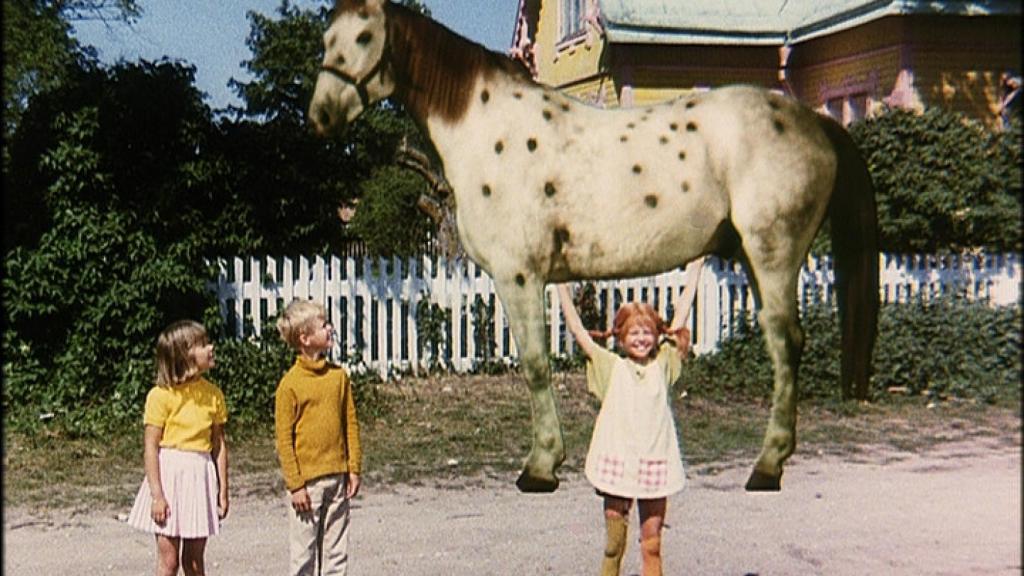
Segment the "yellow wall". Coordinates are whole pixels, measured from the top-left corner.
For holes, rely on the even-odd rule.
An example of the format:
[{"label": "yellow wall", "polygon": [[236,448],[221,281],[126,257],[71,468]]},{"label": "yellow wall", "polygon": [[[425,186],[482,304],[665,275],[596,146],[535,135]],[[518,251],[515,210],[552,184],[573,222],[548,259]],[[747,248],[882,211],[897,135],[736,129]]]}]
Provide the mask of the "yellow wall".
[{"label": "yellow wall", "polygon": [[543,83],[560,88],[573,84],[595,80],[598,75],[601,57],[605,46],[605,38],[588,25],[587,33],[584,38],[559,45],[559,17],[560,3],[554,0],[541,3],[538,29],[534,43],[536,47],[535,58],[539,78]]}]

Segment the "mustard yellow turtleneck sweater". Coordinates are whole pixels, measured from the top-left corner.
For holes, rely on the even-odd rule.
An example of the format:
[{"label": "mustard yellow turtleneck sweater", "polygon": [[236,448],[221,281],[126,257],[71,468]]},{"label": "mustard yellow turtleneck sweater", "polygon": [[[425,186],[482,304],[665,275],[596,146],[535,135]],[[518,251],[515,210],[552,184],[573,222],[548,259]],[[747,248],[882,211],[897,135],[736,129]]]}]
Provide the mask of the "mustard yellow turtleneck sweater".
[{"label": "mustard yellow turtleneck sweater", "polygon": [[275,395],[275,419],[276,447],[287,489],[291,492],[302,487],[309,481],[323,476],[349,472],[359,474],[361,470],[361,453],[358,424],[350,379],[345,369],[321,359],[312,361],[300,356],[280,382]]}]

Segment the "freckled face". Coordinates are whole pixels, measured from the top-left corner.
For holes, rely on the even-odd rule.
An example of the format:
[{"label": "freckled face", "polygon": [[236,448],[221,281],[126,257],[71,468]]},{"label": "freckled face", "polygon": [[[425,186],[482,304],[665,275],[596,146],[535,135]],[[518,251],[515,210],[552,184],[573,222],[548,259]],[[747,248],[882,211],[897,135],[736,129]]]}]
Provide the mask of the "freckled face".
[{"label": "freckled face", "polygon": [[646,363],[650,358],[656,344],[657,336],[653,328],[646,324],[642,323],[632,323],[627,329],[621,345],[629,358],[639,363]]}]

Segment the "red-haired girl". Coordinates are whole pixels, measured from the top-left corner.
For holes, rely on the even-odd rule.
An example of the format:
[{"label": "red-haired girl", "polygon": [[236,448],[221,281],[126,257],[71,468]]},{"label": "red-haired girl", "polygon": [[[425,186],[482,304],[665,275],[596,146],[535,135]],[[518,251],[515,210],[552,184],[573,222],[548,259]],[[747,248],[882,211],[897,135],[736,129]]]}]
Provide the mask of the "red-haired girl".
[{"label": "red-haired girl", "polygon": [[[585,465],[585,475],[603,498],[607,540],[601,576],[618,576],[625,551],[629,512],[633,499],[637,500],[641,529],[641,550],[644,576],[661,576],[660,537],[666,511],[667,497],[681,490],[686,481],[670,403],[669,389],[681,373],[681,361],[689,352],[689,333],[685,325],[703,262],[702,258],[687,266],[684,292],[676,303],[673,321],[668,327],[650,305],[634,302],[623,305],[616,314],[612,328],[606,333],[591,333],[584,328],[566,285],[558,285],[559,298],[568,328],[587,358],[587,388],[601,400],[601,408],[596,421]],[[624,358],[594,342],[594,336],[604,337],[612,335]]]}]

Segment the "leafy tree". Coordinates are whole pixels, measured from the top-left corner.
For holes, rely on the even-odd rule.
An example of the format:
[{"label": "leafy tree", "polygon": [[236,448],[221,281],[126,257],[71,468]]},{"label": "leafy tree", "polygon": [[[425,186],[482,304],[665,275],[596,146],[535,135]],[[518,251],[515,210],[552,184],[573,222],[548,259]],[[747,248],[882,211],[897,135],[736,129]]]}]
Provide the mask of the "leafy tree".
[{"label": "leafy tree", "polygon": [[304,10],[292,5],[288,0],[283,0],[277,11],[277,19],[252,11],[246,13],[251,25],[246,43],[254,57],[242,63],[255,80],[245,83],[232,78],[228,83],[245,103],[244,113],[250,117],[287,118],[298,124],[302,123],[315,86],[320,63],[321,46],[328,8],[324,6],[317,10]]},{"label": "leafy tree", "polygon": [[930,109],[919,115],[895,108],[879,116],[853,125],[850,130],[865,156],[875,186],[879,217],[881,249],[888,252],[919,253],[946,251],[957,252],[980,248],[992,251],[1019,251],[1021,247],[1021,134],[1019,121],[1009,132],[993,132],[959,114],[938,109]]},{"label": "leafy tree", "polygon": [[132,21],[141,13],[136,0],[3,0],[3,15],[4,137],[10,137],[30,97],[60,84],[66,70],[79,56],[79,46],[69,32],[74,21],[89,19]]},{"label": "leafy tree", "polygon": [[364,181],[362,198],[352,223],[354,233],[365,242],[368,252],[375,254],[394,254],[404,257],[420,255],[432,225],[430,220],[418,210],[417,201],[424,188],[423,180],[411,171],[392,166],[380,168],[369,180]]},{"label": "leafy tree", "polygon": [[46,201],[52,215],[52,226],[42,234],[36,246],[16,248],[5,255],[3,289],[7,324],[4,336],[4,411],[16,422],[31,422],[35,412],[57,416],[61,429],[74,434],[92,434],[137,413],[139,401],[152,382],[151,345],[157,331],[172,320],[186,315],[209,321],[216,318],[216,308],[204,281],[211,276],[207,265],[197,254],[190,235],[168,242],[143,223],[145,217],[124,208],[114,189],[116,176],[104,169],[105,159],[97,144],[101,124],[97,107],[86,107],[54,119],[55,132],[61,136],[41,158],[41,167],[50,177]]},{"label": "leafy tree", "polygon": [[[276,198],[263,204],[280,213],[273,215],[280,223],[283,211],[291,211],[290,221],[304,229],[296,232],[307,239],[296,242],[301,247],[314,248],[313,238],[325,239],[323,248],[339,250],[356,236],[364,241],[372,254],[412,254],[422,244],[431,223],[416,209],[417,200],[427,187],[421,178],[391,168],[399,143],[406,140],[426,148],[414,124],[401,107],[387,100],[373,107],[337,138],[324,140],[313,137],[305,124],[306,110],[311,99],[322,56],[322,36],[328,14],[326,7],[315,10],[301,9],[283,0],[274,18],[250,12],[251,31],[247,43],[254,56],[243,64],[254,78],[251,82],[230,81],[245,105],[239,112],[254,120],[270,119],[261,129],[275,133],[270,145],[275,149],[283,148],[273,142],[287,142],[291,150],[302,150],[301,154],[288,154],[288,163],[306,177],[294,179],[294,184],[283,188],[280,175],[261,174],[259,169],[277,170],[280,162],[262,162],[251,166],[253,185],[265,187],[264,198]],[[337,206],[359,205],[351,229],[346,230],[335,216]],[[429,14],[420,2],[405,1],[406,5]],[[287,245],[297,238],[268,243],[274,246]],[[274,181],[278,195],[268,189]],[[296,217],[304,213],[308,218]]]}]

